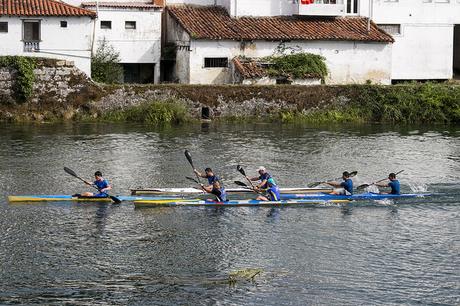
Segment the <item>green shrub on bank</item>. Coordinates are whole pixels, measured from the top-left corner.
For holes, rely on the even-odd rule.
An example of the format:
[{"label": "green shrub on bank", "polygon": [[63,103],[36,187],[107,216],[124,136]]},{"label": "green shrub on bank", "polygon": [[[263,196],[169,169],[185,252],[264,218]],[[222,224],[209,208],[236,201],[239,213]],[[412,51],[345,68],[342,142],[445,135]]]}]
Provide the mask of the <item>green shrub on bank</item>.
[{"label": "green shrub on bank", "polygon": [[316,54],[308,53],[296,53],[298,54],[281,55],[266,57],[265,60],[270,63],[270,65],[267,71],[270,76],[277,77],[282,77],[302,79],[306,77],[315,77],[322,78],[323,82],[328,72],[324,57]]},{"label": "green shrub on bank", "polygon": [[91,77],[97,82],[103,83],[110,84],[120,83],[123,77],[123,69],[120,63],[120,59],[119,54],[105,39],[100,42],[95,55],[91,59]]},{"label": "green shrub on bank", "polygon": [[33,92],[33,87],[35,79],[34,71],[36,64],[36,59],[28,57],[16,56],[0,56],[0,68],[6,68],[13,69],[17,71],[16,81],[13,87],[15,97],[16,101],[21,102],[25,102],[32,96]]},{"label": "green shrub on bank", "polygon": [[306,111],[280,112],[280,120],[284,122],[305,122],[316,123],[339,122],[352,122],[356,123],[369,122],[398,123],[460,123],[460,86],[448,86],[444,84],[425,83],[421,85],[417,84],[390,86],[366,86],[358,85],[348,86],[351,92],[347,97],[351,100],[345,103],[334,102],[324,108]]},{"label": "green shrub on bank", "polygon": [[152,125],[175,124],[180,124],[191,120],[184,105],[180,104],[173,100],[169,100],[167,101],[154,101],[137,106],[122,110],[113,111],[105,114],[102,117],[103,120],[119,122],[129,122],[142,123]]}]

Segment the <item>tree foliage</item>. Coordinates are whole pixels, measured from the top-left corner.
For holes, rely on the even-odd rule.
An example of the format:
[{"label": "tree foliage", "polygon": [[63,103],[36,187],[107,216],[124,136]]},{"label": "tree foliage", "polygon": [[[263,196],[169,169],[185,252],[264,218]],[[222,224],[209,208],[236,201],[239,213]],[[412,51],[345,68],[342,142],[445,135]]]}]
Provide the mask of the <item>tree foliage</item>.
[{"label": "tree foliage", "polygon": [[95,54],[92,58],[91,63],[91,74],[93,79],[97,82],[105,83],[110,84],[118,83],[122,80],[123,74],[123,68],[119,63],[120,61],[119,54],[104,38],[99,44]]}]

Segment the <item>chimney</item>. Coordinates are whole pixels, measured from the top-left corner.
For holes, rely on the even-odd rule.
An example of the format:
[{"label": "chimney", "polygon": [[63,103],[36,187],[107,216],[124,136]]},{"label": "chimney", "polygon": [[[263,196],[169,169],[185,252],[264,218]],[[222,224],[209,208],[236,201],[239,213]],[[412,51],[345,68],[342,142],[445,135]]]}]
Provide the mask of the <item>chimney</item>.
[{"label": "chimney", "polygon": [[165,0],[153,0],[153,4],[159,6],[164,7],[165,5]]}]

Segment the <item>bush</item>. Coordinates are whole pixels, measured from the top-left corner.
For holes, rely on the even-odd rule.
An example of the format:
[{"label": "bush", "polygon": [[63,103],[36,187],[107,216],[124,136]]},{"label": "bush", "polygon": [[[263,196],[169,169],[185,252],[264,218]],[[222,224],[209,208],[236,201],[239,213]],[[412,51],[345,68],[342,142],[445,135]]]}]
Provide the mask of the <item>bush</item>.
[{"label": "bush", "polygon": [[97,82],[105,83],[110,84],[119,83],[123,76],[123,68],[119,63],[120,61],[119,54],[105,39],[100,42],[95,54],[91,60],[91,74],[93,79]]},{"label": "bush", "polygon": [[36,64],[36,59],[28,57],[16,56],[2,56],[0,59],[0,67],[6,67],[12,69],[17,70],[16,82],[13,88],[15,97],[17,102],[26,102],[32,96],[33,92],[33,87],[35,79],[34,71]]},{"label": "bush", "polygon": [[182,105],[171,99],[166,101],[154,101],[137,106],[122,110],[113,111],[106,114],[101,118],[104,120],[122,122],[131,122],[142,123],[152,125],[175,124],[180,124],[190,120],[186,108]]},{"label": "bush", "polygon": [[273,56],[265,58],[265,59],[270,65],[267,71],[270,76],[277,77],[297,78],[298,79],[309,77],[313,77],[322,78],[323,82],[328,73],[326,64],[325,63],[325,58],[319,55],[308,53],[298,53],[296,54]]}]

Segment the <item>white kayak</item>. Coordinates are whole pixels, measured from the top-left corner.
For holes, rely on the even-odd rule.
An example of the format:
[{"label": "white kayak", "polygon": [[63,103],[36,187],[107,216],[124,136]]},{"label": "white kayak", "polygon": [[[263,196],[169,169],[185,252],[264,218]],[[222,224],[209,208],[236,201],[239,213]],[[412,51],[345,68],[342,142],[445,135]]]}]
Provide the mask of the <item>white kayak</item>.
[{"label": "white kayak", "polygon": [[[146,194],[165,195],[177,194],[186,195],[188,194],[192,195],[205,194],[202,190],[198,188],[138,188],[136,189],[131,189],[131,194],[134,195]],[[299,187],[297,188],[280,188],[280,193],[283,194],[313,193],[326,192],[332,191],[332,188],[317,188]],[[226,188],[226,194],[244,194],[253,193],[252,189],[246,188]]]}]

